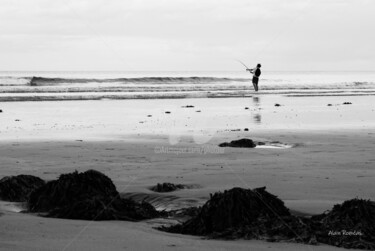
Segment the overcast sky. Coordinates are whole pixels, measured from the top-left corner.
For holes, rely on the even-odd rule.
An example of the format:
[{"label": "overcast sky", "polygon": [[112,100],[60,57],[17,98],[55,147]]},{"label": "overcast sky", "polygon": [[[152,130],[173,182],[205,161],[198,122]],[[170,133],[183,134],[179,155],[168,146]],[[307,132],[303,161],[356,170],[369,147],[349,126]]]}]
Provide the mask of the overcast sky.
[{"label": "overcast sky", "polygon": [[252,66],[260,61],[266,70],[375,70],[375,0],[105,0],[0,0],[0,70],[166,70],[243,70],[235,59],[239,59]]}]

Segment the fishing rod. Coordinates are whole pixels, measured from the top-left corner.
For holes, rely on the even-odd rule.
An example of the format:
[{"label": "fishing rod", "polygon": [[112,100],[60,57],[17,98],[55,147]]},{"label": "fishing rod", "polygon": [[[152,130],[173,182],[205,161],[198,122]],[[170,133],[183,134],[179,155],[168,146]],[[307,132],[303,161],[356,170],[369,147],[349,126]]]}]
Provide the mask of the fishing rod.
[{"label": "fishing rod", "polygon": [[243,65],[246,69],[247,70],[250,68],[248,67],[241,61],[237,59],[237,61]]}]

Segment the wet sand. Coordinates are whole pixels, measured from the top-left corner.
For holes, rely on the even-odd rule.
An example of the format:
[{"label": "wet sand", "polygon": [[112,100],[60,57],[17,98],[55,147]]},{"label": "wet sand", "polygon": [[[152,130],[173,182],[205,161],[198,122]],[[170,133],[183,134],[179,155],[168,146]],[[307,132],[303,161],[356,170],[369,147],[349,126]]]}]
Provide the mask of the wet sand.
[{"label": "wet sand", "polygon": [[[250,187],[267,186],[268,191],[279,196],[292,210],[307,214],[321,213],[336,204],[355,197],[375,200],[373,181],[375,174],[374,167],[375,124],[374,107],[371,102],[374,97],[303,97],[259,96],[250,98],[222,99],[136,100],[113,101],[27,102],[1,103],[0,123],[0,160],[2,164],[0,175],[32,174],[47,180],[56,178],[62,173],[78,170],[96,169],[104,173],[112,179],[120,192],[126,195],[138,196],[151,195],[156,206],[166,209],[176,207],[202,204],[214,192],[234,187]],[[0,247],[22,250],[31,247],[38,249],[101,249],[105,248],[118,249],[124,248],[144,250],[151,247],[155,249],[212,249],[301,250],[333,250],[337,248],[322,245],[313,246],[255,241],[209,241],[194,237],[169,234],[153,230],[162,222],[155,220],[140,223],[118,222],[92,222],[49,219],[18,213],[5,203],[1,203],[2,221],[0,228],[2,238]],[[248,149],[216,148],[219,143],[246,137],[278,147]],[[162,182],[168,182],[194,185],[192,189],[181,190],[161,196],[149,190],[149,187]],[[351,106],[342,104],[351,101]],[[189,109],[181,106],[192,105]],[[275,145],[274,141],[284,143]]]}]

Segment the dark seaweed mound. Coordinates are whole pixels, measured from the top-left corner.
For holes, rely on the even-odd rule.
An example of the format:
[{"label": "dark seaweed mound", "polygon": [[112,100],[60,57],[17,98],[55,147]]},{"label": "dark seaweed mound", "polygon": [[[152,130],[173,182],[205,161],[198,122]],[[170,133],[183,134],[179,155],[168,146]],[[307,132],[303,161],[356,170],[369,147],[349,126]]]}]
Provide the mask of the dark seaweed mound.
[{"label": "dark seaweed mound", "polygon": [[27,201],[30,193],[34,190],[44,185],[46,183],[41,179],[31,175],[18,175],[16,176],[9,176],[5,177],[0,180],[0,199],[2,200],[16,202],[22,202]]},{"label": "dark seaweed mound", "polygon": [[338,205],[335,205],[332,210],[326,213],[312,217],[312,223],[316,232],[317,240],[320,242],[340,247],[371,250],[375,250],[375,202],[359,199],[352,199]]},{"label": "dark seaweed mound", "polygon": [[215,193],[201,208],[197,208],[191,218],[184,223],[168,227],[164,226],[159,228],[160,230],[175,233],[205,236],[209,238],[230,239],[261,239],[269,241],[289,241],[310,244],[324,243],[340,247],[370,250],[375,250],[375,202],[367,200],[357,199],[348,200],[339,205],[335,205],[331,211],[309,218],[292,216],[282,201],[275,196],[265,191],[264,187],[251,190],[250,189],[234,188],[228,191]]},{"label": "dark seaweed mound", "polygon": [[155,186],[150,188],[152,189],[150,190],[161,193],[166,192],[170,192],[185,188],[185,186],[181,184],[165,183],[159,183]]},{"label": "dark seaweed mound", "polygon": [[122,199],[119,194],[110,178],[99,172],[94,170],[90,170],[80,173],[76,172],[61,175],[58,180],[51,181],[31,193],[28,203],[28,208],[30,212],[34,212],[45,213],[45,216],[50,217],[72,219],[95,220],[126,220],[133,221],[147,219],[156,217],[160,214],[155,210],[153,206],[147,203],[137,203],[130,199]]},{"label": "dark seaweed mound", "polygon": [[293,240],[302,242],[311,243],[314,238],[307,224],[301,220],[295,217],[290,215],[289,210],[285,207],[283,202],[275,196],[267,192],[264,187],[255,189],[234,188],[228,191],[215,193],[202,207],[197,215],[184,223],[169,227],[162,227],[161,230],[176,233],[207,236],[211,238],[217,238],[234,239],[238,238],[253,239],[265,239],[270,241]]},{"label": "dark seaweed mound", "polygon": [[252,148],[256,147],[256,144],[252,141],[254,140],[243,138],[245,139],[235,140],[230,142],[226,142],[219,144],[219,147],[228,147],[245,148]]}]

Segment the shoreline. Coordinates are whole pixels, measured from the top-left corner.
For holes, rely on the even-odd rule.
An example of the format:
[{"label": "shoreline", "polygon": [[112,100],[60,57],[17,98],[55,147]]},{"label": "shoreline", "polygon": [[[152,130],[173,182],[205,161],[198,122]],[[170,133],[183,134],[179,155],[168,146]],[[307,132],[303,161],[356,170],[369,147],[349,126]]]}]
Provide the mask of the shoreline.
[{"label": "shoreline", "polygon": [[129,100],[142,100],[185,99],[214,99],[247,98],[251,98],[259,94],[262,95],[272,96],[281,95],[287,97],[303,98],[310,97],[355,97],[359,96],[364,97],[371,97],[375,95],[375,89],[367,90],[347,90],[343,93],[341,89],[323,91],[320,89],[317,91],[312,90],[308,91],[281,90],[277,91],[269,90],[260,90],[259,93],[254,93],[250,86],[247,86],[243,89],[219,91],[210,91],[206,92],[196,91],[162,91],[152,92],[130,91],[123,92],[121,91],[116,92],[110,91],[93,91],[83,92],[79,91],[73,92],[71,91],[67,92],[63,91],[59,92],[12,92],[0,93],[0,102],[46,102],[77,101]]}]

